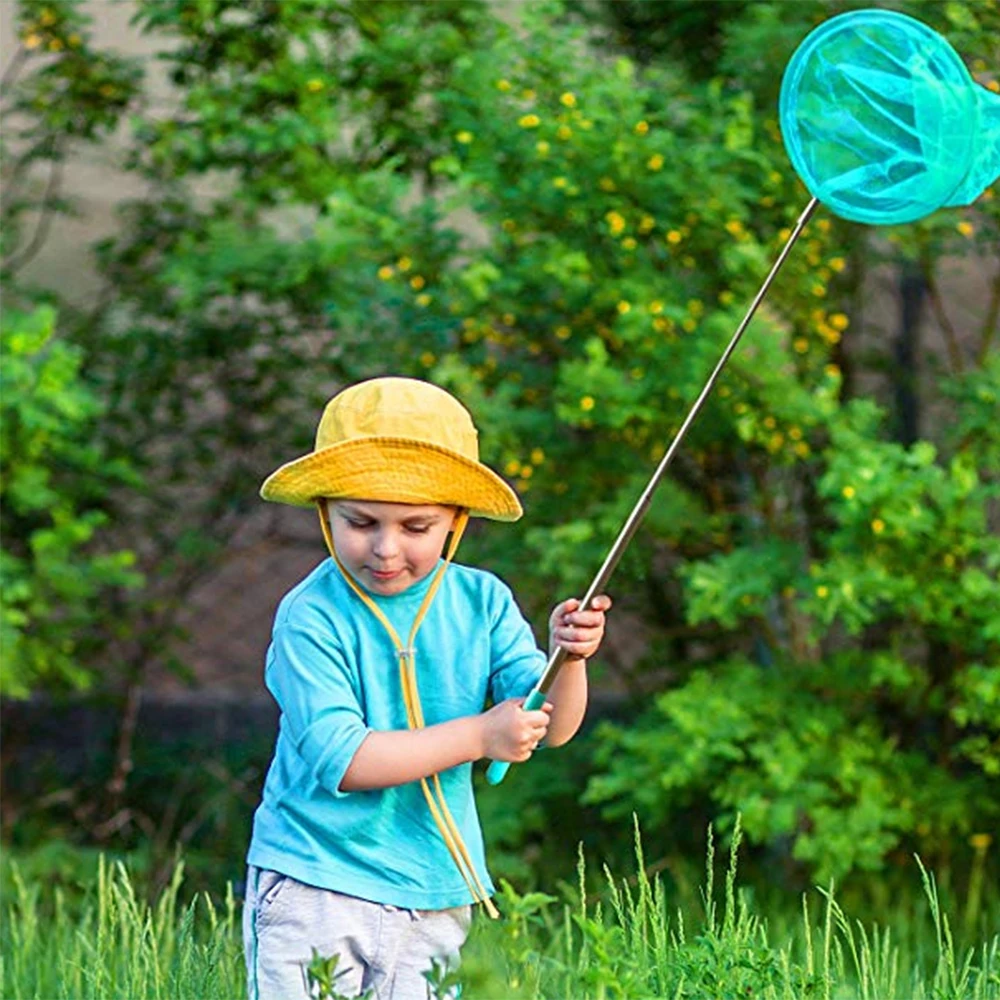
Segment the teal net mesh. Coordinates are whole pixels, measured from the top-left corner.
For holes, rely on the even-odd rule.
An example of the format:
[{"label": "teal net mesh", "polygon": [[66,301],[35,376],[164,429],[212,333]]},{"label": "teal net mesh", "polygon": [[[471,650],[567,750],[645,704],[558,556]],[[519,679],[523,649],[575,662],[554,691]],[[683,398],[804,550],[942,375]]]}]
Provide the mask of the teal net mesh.
[{"label": "teal net mesh", "polygon": [[918,20],[889,10],[864,9],[830,18],[807,36],[790,60],[782,82],[779,106],[782,135],[793,166],[811,193],[835,214],[850,220],[880,225],[915,221],[944,206],[969,204],[1000,176],[1000,96],[975,83],[958,54],[943,37]]}]

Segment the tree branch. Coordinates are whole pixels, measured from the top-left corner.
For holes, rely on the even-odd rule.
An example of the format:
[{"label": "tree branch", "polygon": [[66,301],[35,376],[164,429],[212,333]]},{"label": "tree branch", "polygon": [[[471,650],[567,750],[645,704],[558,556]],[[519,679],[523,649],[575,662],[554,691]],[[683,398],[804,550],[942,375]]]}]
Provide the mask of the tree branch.
[{"label": "tree branch", "polygon": [[979,368],[984,365],[993,340],[1000,326],[1000,271],[999,269],[993,280],[989,305],[987,309],[987,314],[983,329],[983,334],[977,361]]},{"label": "tree branch", "polygon": [[47,239],[55,211],[52,204],[62,183],[63,173],[63,162],[56,158],[52,163],[49,180],[42,200],[41,215],[35,232],[31,240],[24,249],[11,255],[2,265],[12,275],[28,263],[41,249]]},{"label": "tree branch", "polygon": [[944,310],[943,302],[933,274],[929,252],[925,246],[922,251],[920,257],[920,267],[924,277],[928,298],[937,321],[942,330],[953,373],[961,373],[964,369],[961,350],[958,340],[957,332]]}]

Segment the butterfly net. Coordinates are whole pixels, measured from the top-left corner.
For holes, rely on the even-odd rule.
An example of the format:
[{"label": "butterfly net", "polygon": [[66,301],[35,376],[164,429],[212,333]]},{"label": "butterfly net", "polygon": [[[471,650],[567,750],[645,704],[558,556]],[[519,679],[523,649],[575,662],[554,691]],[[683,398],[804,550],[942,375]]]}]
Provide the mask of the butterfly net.
[{"label": "butterfly net", "polygon": [[815,29],[796,50],[783,78],[779,106],[782,133],[793,167],[814,196],[836,214],[847,219],[872,224],[895,224],[917,220],[943,206],[969,204],[1000,174],[1000,97],[975,83],[959,56],[944,38],[918,20],[891,11],[866,9],[836,16]]}]

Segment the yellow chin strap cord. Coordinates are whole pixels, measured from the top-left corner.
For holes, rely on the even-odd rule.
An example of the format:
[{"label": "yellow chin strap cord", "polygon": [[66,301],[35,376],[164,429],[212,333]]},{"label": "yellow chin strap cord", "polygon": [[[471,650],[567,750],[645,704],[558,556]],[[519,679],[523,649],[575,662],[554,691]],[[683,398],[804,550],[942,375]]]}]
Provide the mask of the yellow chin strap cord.
[{"label": "yellow chin strap cord", "polygon": [[[327,511],[323,501],[317,501],[321,526],[328,549],[349,586],[381,623],[393,641],[399,663],[400,676],[409,729],[424,728],[425,724],[420,703],[415,668],[415,641],[417,633],[456,551],[469,519],[468,511],[462,509],[457,516],[444,562],[437,570],[417,612],[405,646],[391,623],[372,598],[356,582],[340,561],[335,551]],[[419,781],[433,818],[451,855],[474,899],[482,905],[491,918],[498,918],[499,914],[480,880],[463,839],[447,804],[438,774],[431,775],[434,791],[425,777]]]}]

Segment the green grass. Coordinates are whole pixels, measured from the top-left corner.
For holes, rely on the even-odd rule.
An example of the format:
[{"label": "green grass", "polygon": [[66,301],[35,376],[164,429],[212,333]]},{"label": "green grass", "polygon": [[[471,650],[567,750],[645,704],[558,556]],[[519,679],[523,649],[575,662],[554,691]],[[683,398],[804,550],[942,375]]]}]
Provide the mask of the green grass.
[{"label": "green grass", "polygon": [[[710,837],[702,904],[696,916],[670,907],[660,880],[645,877],[641,845],[636,836],[637,875],[623,880],[605,871],[605,889],[597,899],[587,897],[582,856],[577,870],[579,888],[560,899],[540,892],[521,895],[505,884],[497,902],[505,918],[495,922],[479,918],[463,954],[463,1000],[506,1000],[516,998],[707,998],[911,1000],[1000,1000],[1000,935],[969,949],[957,948],[932,875],[917,864],[913,875],[921,881],[925,901],[920,929],[864,926],[846,916],[830,890],[803,897],[794,927],[784,914],[773,926],[752,908],[736,883],[737,828],[722,886],[715,885],[714,853]],[[138,897],[125,865],[102,862],[83,900],[68,904],[61,890],[25,882],[13,867],[4,886],[3,921],[0,930],[0,996],[9,1000],[211,998],[245,997],[238,904],[230,889],[220,903],[201,893],[185,906],[180,903],[183,867],[152,905]]]}]

